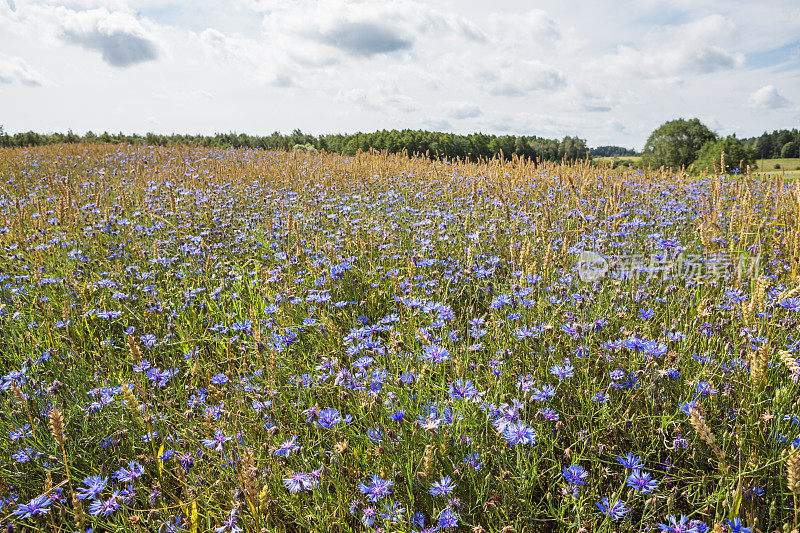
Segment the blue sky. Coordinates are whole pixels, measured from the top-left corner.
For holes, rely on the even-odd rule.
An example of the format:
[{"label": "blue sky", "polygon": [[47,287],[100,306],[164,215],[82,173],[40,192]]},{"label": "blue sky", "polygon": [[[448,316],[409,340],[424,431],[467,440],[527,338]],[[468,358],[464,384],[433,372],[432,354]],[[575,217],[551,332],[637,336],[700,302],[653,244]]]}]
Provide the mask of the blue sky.
[{"label": "blue sky", "polygon": [[0,122],[7,131],[96,131],[208,133],[234,131],[259,135],[298,128],[311,133],[370,131],[386,128],[425,128],[463,133],[476,131],[560,137],[578,134],[594,146],[613,143],[640,149],[650,131],[668,119],[697,116],[720,134],[758,135],[765,130],[799,127],[800,115],[800,4],[792,0],[758,2],[673,0],[569,2],[558,1],[432,2],[411,1],[291,0],[166,1],[144,0],[0,0]]}]

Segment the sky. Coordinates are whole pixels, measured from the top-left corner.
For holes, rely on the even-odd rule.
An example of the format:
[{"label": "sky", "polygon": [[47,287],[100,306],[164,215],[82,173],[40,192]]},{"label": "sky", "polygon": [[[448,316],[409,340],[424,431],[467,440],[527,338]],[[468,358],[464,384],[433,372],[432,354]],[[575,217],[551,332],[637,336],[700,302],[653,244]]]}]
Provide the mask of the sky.
[{"label": "sky", "polygon": [[725,1],[689,0],[495,1],[213,0],[0,0],[0,123],[7,132],[34,131],[197,133],[233,132],[261,135],[298,129],[314,134],[412,128],[460,133],[478,132],[559,138],[576,134],[593,146],[612,144],[641,149],[651,131],[667,120],[697,117],[720,135],[754,136],[766,131],[800,126],[800,4],[797,0]]}]

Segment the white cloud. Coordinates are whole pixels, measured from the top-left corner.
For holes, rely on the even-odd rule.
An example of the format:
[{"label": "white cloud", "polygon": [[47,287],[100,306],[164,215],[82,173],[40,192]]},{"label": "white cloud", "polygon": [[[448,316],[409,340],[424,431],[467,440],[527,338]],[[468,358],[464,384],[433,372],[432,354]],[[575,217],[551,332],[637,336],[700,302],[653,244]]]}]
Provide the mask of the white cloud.
[{"label": "white cloud", "polygon": [[11,57],[0,54],[0,84],[20,84],[33,87],[42,85],[44,82],[44,76],[38,72],[29,65],[25,60],[20,57]]},{"label": "white cloud", "polygon": [[395,114],[416,112],[420,110],[421,106],[419,101],[411,97],[401,94],[397,87],[384,84],[378,84],[365,89],[357,88],[345,91],[340,91],[337,96],[340,100],[356,104],[365,109],[372,110],[391,115]]},{"label": "white cloud", "polygon": [[497,68],[485,69],[478,74],[478,81],[486,84],[489,93],[495,96],[510,96],[515,97],[524,96],[536,91],[550,91],[562,88],[566,85],[566,77],[564,73],[552,66],[535,59],[503,64]]},{"label": "white cloud", "polygon": [[559,25],[546,11],[539,9],[533,9],[521,15],[513,12],[493,13],[489,15],[488,20],[492,33],[499,40],[512,43],[516,46],[530,44],[541,46],[550,46],[562,37]]},{"label": "white cloud", "polygon": [[443,107],[451,118],[459,120],[479,117],[482,113],[482,112],[479,106],[473,103],[467,102],[446,102]]},{"label": "white cloud", "polygon": [[161,49],[155,39],[134,16],[123,12],[110,12],[104,8],[76,11],[60,7],[57,12],[59,22],[58,29],[58,37],[65,42],[83,47],[100,53],[104,62],[115,67],[127,67],[140,63],[157,59]]},{"label": "white cloud", "polygon": [[789,107],[792,103],[787,99],[779,94],[775,86],[770,84],[765,86],[750,94],[749,99],[749,105],[755,108],[776,109]]}]

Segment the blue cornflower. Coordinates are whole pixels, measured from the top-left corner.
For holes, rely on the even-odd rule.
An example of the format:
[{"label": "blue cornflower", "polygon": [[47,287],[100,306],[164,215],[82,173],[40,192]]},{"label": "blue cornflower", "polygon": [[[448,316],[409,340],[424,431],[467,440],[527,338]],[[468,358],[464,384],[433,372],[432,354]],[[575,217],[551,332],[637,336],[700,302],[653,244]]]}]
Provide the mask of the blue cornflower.
[{"label": "blue cornflower", "polygon": [[107,485],[108,479],[107,477],[103,477],[99,474],[87,477],[83,479],[83,484],[86,485],[86,488],[81,487],[77,493],[77,497],[80,499],[84,499],[88,498],[92,499],[96,499]]},{"label": "blue cornflower", "polygon": [[203,440],[203,444],[209,448],[222,452],[224,443],[229,441],[233,438],[226,435],[220,430],[216,430],[215,434],[212,438]]},{"label": "blue cornflower", "polygon": [[550,373],[556,376],[561,380],[570,377],[574,377],[574,368],[571,364],[569,360],[565,360],[563,364],[559,365],[555,365],[551,368]]},{"label": "blue cornflower", "polygon": [[657,488],[658,484],[651,476],[649,473],[638,470],[634,470],[632,474],[627,479],[627,485],[632,488],[633,488],[639,492],[645,493],[649,493]]},{"label": "blue cornflower", "polygon": [[439,363],[449,359],[449,353],[447,349],[441,346],[433,344],[428,346],[424,350],[424,358],[435,363]]},{"label": "blue cornflower", "polygon": [[751,527],[744,527],[741,522],[740,518],[736,517],[732,522],[728,520],[724,521],[729,528],[731,533],[751,533]]},{"label": "blue cornflower", "polygon": [[236,511],[234,507],[231,512],[228,518],[222,522],[222,526],[215,528],[215,533],[224,533],[228,532],[233,533],[240,533],[244,530],[237,525],[237,520]]},{"label": "blue cornflower", "polygon": [[32,499],[26,504],[19,504],[17,509],[12,514],[22,519],[40,515],[47,514],[49,510],[48,508],[52,502],[51,498],[47,495],[41,495]]},{"label": "blue cornflower", "polygon": [[438,496],[445,496],[449,494],[456,487],[452,483],[452,479],[448,476],[444,476],[438,481],[433,483],[430,489],[430,494],[435,497]]},{"label": "blue cornflower", "polygon": [[136,461],[130,461],[127,468],[121,468],[113,474],[113,478],[123,482],[129,483],[133,481],[144,474],[144,469],[142,465]]},{"label": "blue cornflower", "polygon": [[334,427],[338,423],[342,421],[342,418],[339,411],[334,408],[327,408],[320,411],[317,422],[318,426],[325,428],[329,428]]},{"label": "blue cornflower", "polygon": [[631,511],[626,506],[624,502],[617,500],[610,504],[607,497],[604,497],[596,503],[599,510],[606,516],[615,520],[619,520],[625,516],[625,515]]},{"label": "blue cornflower", "polygon": [[107,500],[103,500],[97,499],[92,501],[89,506],[89,512],[94,516],[101,516],[105,517],[112,514],[121,507],[119,501],[119,493],[115,491]]},{"label": "blue cornflower", "polygon": [[294,435],[291,439],[283,442],[279,448],[275,450],[274,455],[288,458],[292,453],[300,449],[300,446],[296,444],[298,436]]},{"label": "blue cornflower", "polygon": [[385,505],[383,514],[381,512],[381,516],[385,521],[392,522],[398,522],[402,520],[405,512],[405,509],[403,505],[393,501],[390,501]]},{"label": "blue cornflower", "polygon": [[282,480],[287,489],[293,494],[305,490],[312,490],[315,486],[315,481],[307,473],[301,472],[296,472],[289,477]]},{"label": "blue cornflower", "polygon": [[480,461],[480,453],[469,453],[464,459],[464,463],[472,469],[476,471],[480,471],[482,467],[482,463]]},{"label": "blue cornflower", "polygon": [[681,515],[679,519],[672,515],[666,518],[670,522],[666,524],[660,522],[658,526],[661,531],[667,533],[699,533],[697,527],[689,521],[688,517]]},{"label": "blue cornflower", "polygon": [[567,483],[573,485],[584,485],[586,480],[588,477],[588,473],[581,465],[574,464],[562,469],[562,475]]},{"label": "blue cornflower", "polygon": [[210,382],[215,385],[216,385],[220,386],[226,384],[229,380],[229,379],[225,374],[221,373],[219,373],[211,378]]},{"label": "blue cornflower", "polygon": [[459,400],[470,400],[479,397],[480,393],[471,380],[466,380],[458,379],[454,382],[451,382],[449,386],[449,394],[452,399]]},{"label": "blue cornflower", "polygon": [[509,442],[510,446],[517,444],[531,445],[535,445],[536,441],[535,429],[522,422],[507,424],[502,431],[502,435],[505,441]]},{"label": "blue cornflower", "polygon": [[157,342],[157,338],[155,335],[151,334],[147,334],[140,337],[140,338],[145,347],[149,349],[155,346],[156,342]]},{"label": "blue cornflower", "polygon": [[438,527],[444,529],[452,529],[458,527],[459,518],[458,514],[448,507],[440,515],[438,523]]},{"label": "blue cornflower", "polygon": [[618,462],[627,469],[632,470],[640,470],[643,466],[640,458],[632,453],[627,453],[624,457],[622,456],[617,457]]},{"label": "blue cornflower", "polygon": [[362,515],[361,520],[362,524],[366,527],[371,527],[374,525],[377,513],[374,507],[370,506],[367,506],[362,509]]},{"label": "blue cornflower", "polygon": [[363,482],[359,483],[358,489],[362,493],[366,495],[368,500],[374,502],[378,501],[391,494],[391,488],[394,484],[394,482],[390,480],[383,480],[378,474],[373,474],[367,484]]}]

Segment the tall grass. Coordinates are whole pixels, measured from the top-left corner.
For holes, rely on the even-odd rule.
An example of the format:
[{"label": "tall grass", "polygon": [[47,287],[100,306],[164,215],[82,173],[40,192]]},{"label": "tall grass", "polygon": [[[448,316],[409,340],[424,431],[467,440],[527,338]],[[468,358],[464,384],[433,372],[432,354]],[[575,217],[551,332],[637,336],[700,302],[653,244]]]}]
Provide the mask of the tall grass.
[{"label": "tall grass", "polygon": [[[96,146],[0,150],[0,406],[0,500],[0,524],[31,531],[357,531],[560,531],[681,530],[788,531],[798,528],[798,354],[800,186],[779,177],[717,176],[706,178],[503,159],[477,164],[359,153],[352,158],[318,153]],[[584,249],[604,256],[609,272],[588,282],[578,258]]]}]

